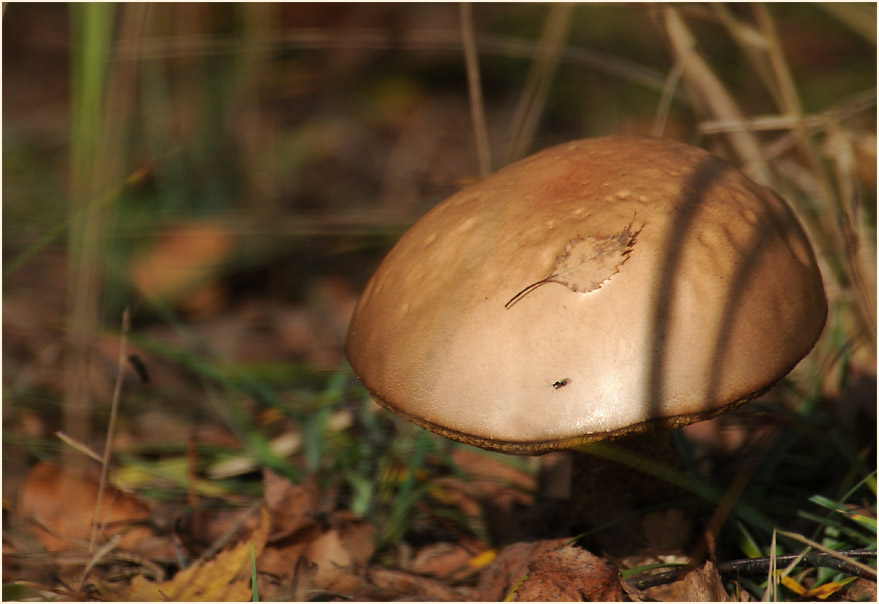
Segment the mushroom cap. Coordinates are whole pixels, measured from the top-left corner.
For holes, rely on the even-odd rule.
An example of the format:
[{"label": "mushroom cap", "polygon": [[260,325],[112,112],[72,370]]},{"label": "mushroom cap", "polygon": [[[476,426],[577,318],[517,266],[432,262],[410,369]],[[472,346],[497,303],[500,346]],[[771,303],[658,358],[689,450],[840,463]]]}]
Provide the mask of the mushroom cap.
[{"label": "mushroom cap", "polygon": [[377,402],[411,421],[447,437],[492,450],[536,454],[661,427],[675,427],[708,418],[765,392],[811,350],[823,327],[828,307],[813,250],[794,214],[781,198],[723,161],[698,148],[661,138],[608,137],[575,141],[550,148],[504,168],[437,205],[407,231],[377,269],[357,305],[347,334],[346,353],[356,374]]}]

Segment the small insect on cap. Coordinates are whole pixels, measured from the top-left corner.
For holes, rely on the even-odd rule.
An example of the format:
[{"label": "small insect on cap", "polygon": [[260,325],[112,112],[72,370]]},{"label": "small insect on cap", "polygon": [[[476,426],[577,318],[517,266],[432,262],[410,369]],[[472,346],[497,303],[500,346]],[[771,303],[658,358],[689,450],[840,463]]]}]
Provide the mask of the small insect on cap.
[{"label": "small insect on cap", "polygon": [[575,141],[545,150],[505,168],[443,201],[410,228],[384,260],[362,294],[349,328],[346,351],[353,369],[377,402],[417,424],[451,438],[490,449],[532,454],[664,426],[678,426],[705,419],[763,393],[811,350],[824,325],[827,309],[821,276],[805,233],[784,201],[731,166],[700,149],[668,140],[628,136]]}]

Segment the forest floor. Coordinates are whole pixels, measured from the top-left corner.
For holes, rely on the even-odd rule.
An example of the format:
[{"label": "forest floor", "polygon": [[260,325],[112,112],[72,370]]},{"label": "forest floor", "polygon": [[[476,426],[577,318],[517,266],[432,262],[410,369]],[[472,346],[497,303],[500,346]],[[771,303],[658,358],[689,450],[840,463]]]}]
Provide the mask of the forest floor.
[{"label": "forest floor", "polygon": [[[633,600],[876,600],[875,25],[847,8],[690,6],[679,11],[703,44],[696,54],[718,69],[740,114],[759,117],[743,126],[715,106],[721,86],[702,72],[680,71],[673,44],[686,37],[665,5],[474,7],[489,140],[496,164],[563,140],[611,133],[658,134],[698,144],[747,165],[734,141],[743,129],[758,142],[774,187],[786,195],[812,238],[823,272],[832,315],[813,354],[766,395],[721,418],[687,427],[677,435],[692,492],[666,505],[687,510],[687,525],[665,523],[658,534],[678,542],[674,555],[647,547],[637,555],[618,557],[568,529],[566,456],[512,457],[457,444],[415,427],[374,404],[345,361],[344,344],[350,315],[371,273],[408,225],[441,200],[481,176],[457,5],[247,5],[189,5],[77,7],[13,3],[3,9],[3,600],[265,600],[366,601]],[[790,126],[793,91],[803,96],[800,126]],[[789,87],[781,50],[797,80]]]}]

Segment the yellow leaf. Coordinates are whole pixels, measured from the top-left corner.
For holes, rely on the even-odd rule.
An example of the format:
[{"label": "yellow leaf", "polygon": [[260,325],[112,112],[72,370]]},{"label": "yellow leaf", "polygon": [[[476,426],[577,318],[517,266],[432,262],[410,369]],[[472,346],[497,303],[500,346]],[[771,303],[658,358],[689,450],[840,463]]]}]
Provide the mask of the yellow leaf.
[{"label": "yellow leaf", "polygon": [[253,544],[253,555],[258,557],[264,547],[269,527],[269,519],[267,511],[263,507],[260,527],[254,533],[250,541],[242,542],[232,549],[222,552],[212,559],[178,572],[172,580],[160,583],[149,582],[142,576],[136,576],[129,585],[117,587],[107,584],[99,584],[100,591],[105,598],[123,601],[215,601],[219,602],[240,601],[248,601],[252,598],[251,543]]},{"label": "yellow leaf", "polygon": [[803,596],[809,591],[798,582],[790,576],[786,576],[781,579],[781,583],[789,589],[793,591],[798,595]]},{"label": "yellow leaf", "polygon": [[827,583],[817,587],[810,589],[806,595],[808,597],[816,597],[821,599],[825,599],[837,592],[850,582],[854,581],[858,577],[849,577],[843,580]]},{"label": "yellow leaf", "polygon": [[816,598],[825,599],[837,592],[850,582],[856,579],[856,577],[849,577],[840,581],[827,583],[810,589],[808,589],[788,575],[782,578],[781,583],[793,591],[799,596],[810,599]]},{"label": "yellow leaf", "polygon": [[487,565],[497,558],[497,550],[491,549],[483,552],[471,558],[468,563],[470,567],[478,569]]}]

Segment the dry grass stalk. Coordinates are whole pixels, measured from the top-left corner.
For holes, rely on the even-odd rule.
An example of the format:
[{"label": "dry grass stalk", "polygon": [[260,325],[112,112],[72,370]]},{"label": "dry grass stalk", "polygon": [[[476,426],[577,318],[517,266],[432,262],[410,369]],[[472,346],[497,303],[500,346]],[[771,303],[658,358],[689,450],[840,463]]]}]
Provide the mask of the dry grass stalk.
[{"label": "dry grass stalk", "polygon": [[651,135],[657,137],[661,137],[664,132],[672,102],[680,82],[684,67],[684,60],[678,57],[669,73],[664,84],[651,131]]},{"label": "dry grass stalk", "polygon": [[551,4],[539,41],[535,49],[531,68],[528,73],[522,94],[516,107],[508,133],[508,138],[502,156],[502,166],[517,160],[526,154],[532,142],[550,90],[553,78],[564,50],[564,45],[569,33],[574,4]]},{"label": "dry grass stalk", "polygon": [[481,177],[486,177],[492,172],[491,159],[482,93],[479,63],[476,43],[473,26],[472,4],[464,1],[460,6],[461,35],[467,73],[469,100]]},{"label": "dry grass stalk", "polygon": [[874,3],[862,2],[824,2],[815,4],[816,8],[823,10],[876,47],[877,38],[876,7]]},{"label": "dry grass stalk", "polygon": [[[875,299],[869,292],[864,268],[869,264],[864,261],[858,227],[860,202],[858,196],[852,149],[841,133],[837,120],[831,119],[826,124],[826,141],[820,150],[815,142],[802,106],[796,84],[783,50],[774,18],[765,5],[752,5],[758,29],[748,36],[735,33],[747,28],[742,22],[730,19],[725,22],[733,38],[746,50],[743,40],[758,38],[762,52],[751,52],[749,57],[757,73],[768,73],[763,82],[774,98],[782,114],[790,119],[790,129],[797,156],[805,161],[807,170],[818,190],[821,207],[826,210],[833,209],[837,211],[819,211],[814,219],[819,223],[810,229],[826,249],[843,258],[848,274],[844,280],[835,275],[831,276],[843,290],[842,282],[850,282],[856,298],[855,313],[861,326],[860,331],[870,335],[868,339],[874,351],[876,338]],[[832,177],[825,163],[825,158],[833,164],[836,173]]]},{"label": "dry grass stalk", "polygon": [[117,421],[122,386],[127,358],[127,338],[130,327],[130,311],[127,307],[123,312],[122,325],[120,336],[119,353],[118,357],[117,374],[111,406],[111,412],[108,424],[105,446],[102,461],[102,469],[95,508],[92,523],[92,528],[89,545],[89,550],[93,550],[100,527],[102,505],[109,475],[110,460]]},{"label": "dry grass stalk", "polygon": [[[832,299],[854,298],[853,309],[858,331],[866,335],[874,352],[876,335],[875,302],[867,275],[875,272],[875,263],[866,257],[861,235],[857,183],[850,144],[846,144],[839,124],[844,116],[851,116],[875,104],[875,91],[857,95],[840,106],[817,116],[805,116],[795,81],[785,55],[773,15],[765,5],[753,5],[754,25],[735,16],[728,7],[717,5],[713,11],[741,51],[777,106],[780,114],[747,118],[697,49],[694,37],[674,7],[665,7],[663,13],[665,27],[677,60],[684,63],[683,77],[696,104],[706,115],[699,127],[703,134],[724,133],[747,171],[758,180],[780,191],[787,197],[811,199],[811,204],[798,204],[799,213],[810,236],[826,254],[824,274]],[[756,135],[759,130],[784,130],[775,140],[763,145]],[[821,145],[814,138],[823,133],[826,138]]]},{"label": "dry grass stalk", "polygon": [[[697,50],[695,38],[674,7],[668,6],[663,9],[663,21],[671,43],[676,59],[684,64],[683,77],[694,98],[711,115],[716,119],[735,120],[739,121],[744,119],[743,113],[718,77]],[[727,138],[741,161],[745,172],[762,184],[770,184],[771,174],[765,161],[758,140],[751,132],[728,132]]]},{"label": "dry grass stalk", "polygon": [[99,463],[102,463],[103,459],[98,453],[83,443],[79,442],[60,431],[56,431],[55,436],[76,451],[86,456],[91,458]]},{"label": "dry grass stalk", "polygon": [[[91,371],[93,346],[99,327],[107,226],[112,222],[112,206],[105,203],[106,196],[118,188],[123,168],[122,161],[128,124],[133,123],[133,111],[137,90],[138,66],[136,62],[115,62],[107,80],[106,94],[100,84],[94,85],[80,97],[80,111],[74,132],[71,226],[69,249],[71,261],[68,283],[68,327],[69,355],[65,375],[67,384],[63,406],[65,419],[65,432],[74,439],[87,443],[89,439],[92,406],[88,381]],[[141,38],[148,8],[143,4],[130,4],[123,7],[120,28],[120,37],[136,40]],[[82,458],[69,457],[69,468],[75,470]],[[90,69],[83,58],[82,69]],[[97,125],[97,132],[90,131]]]}]

